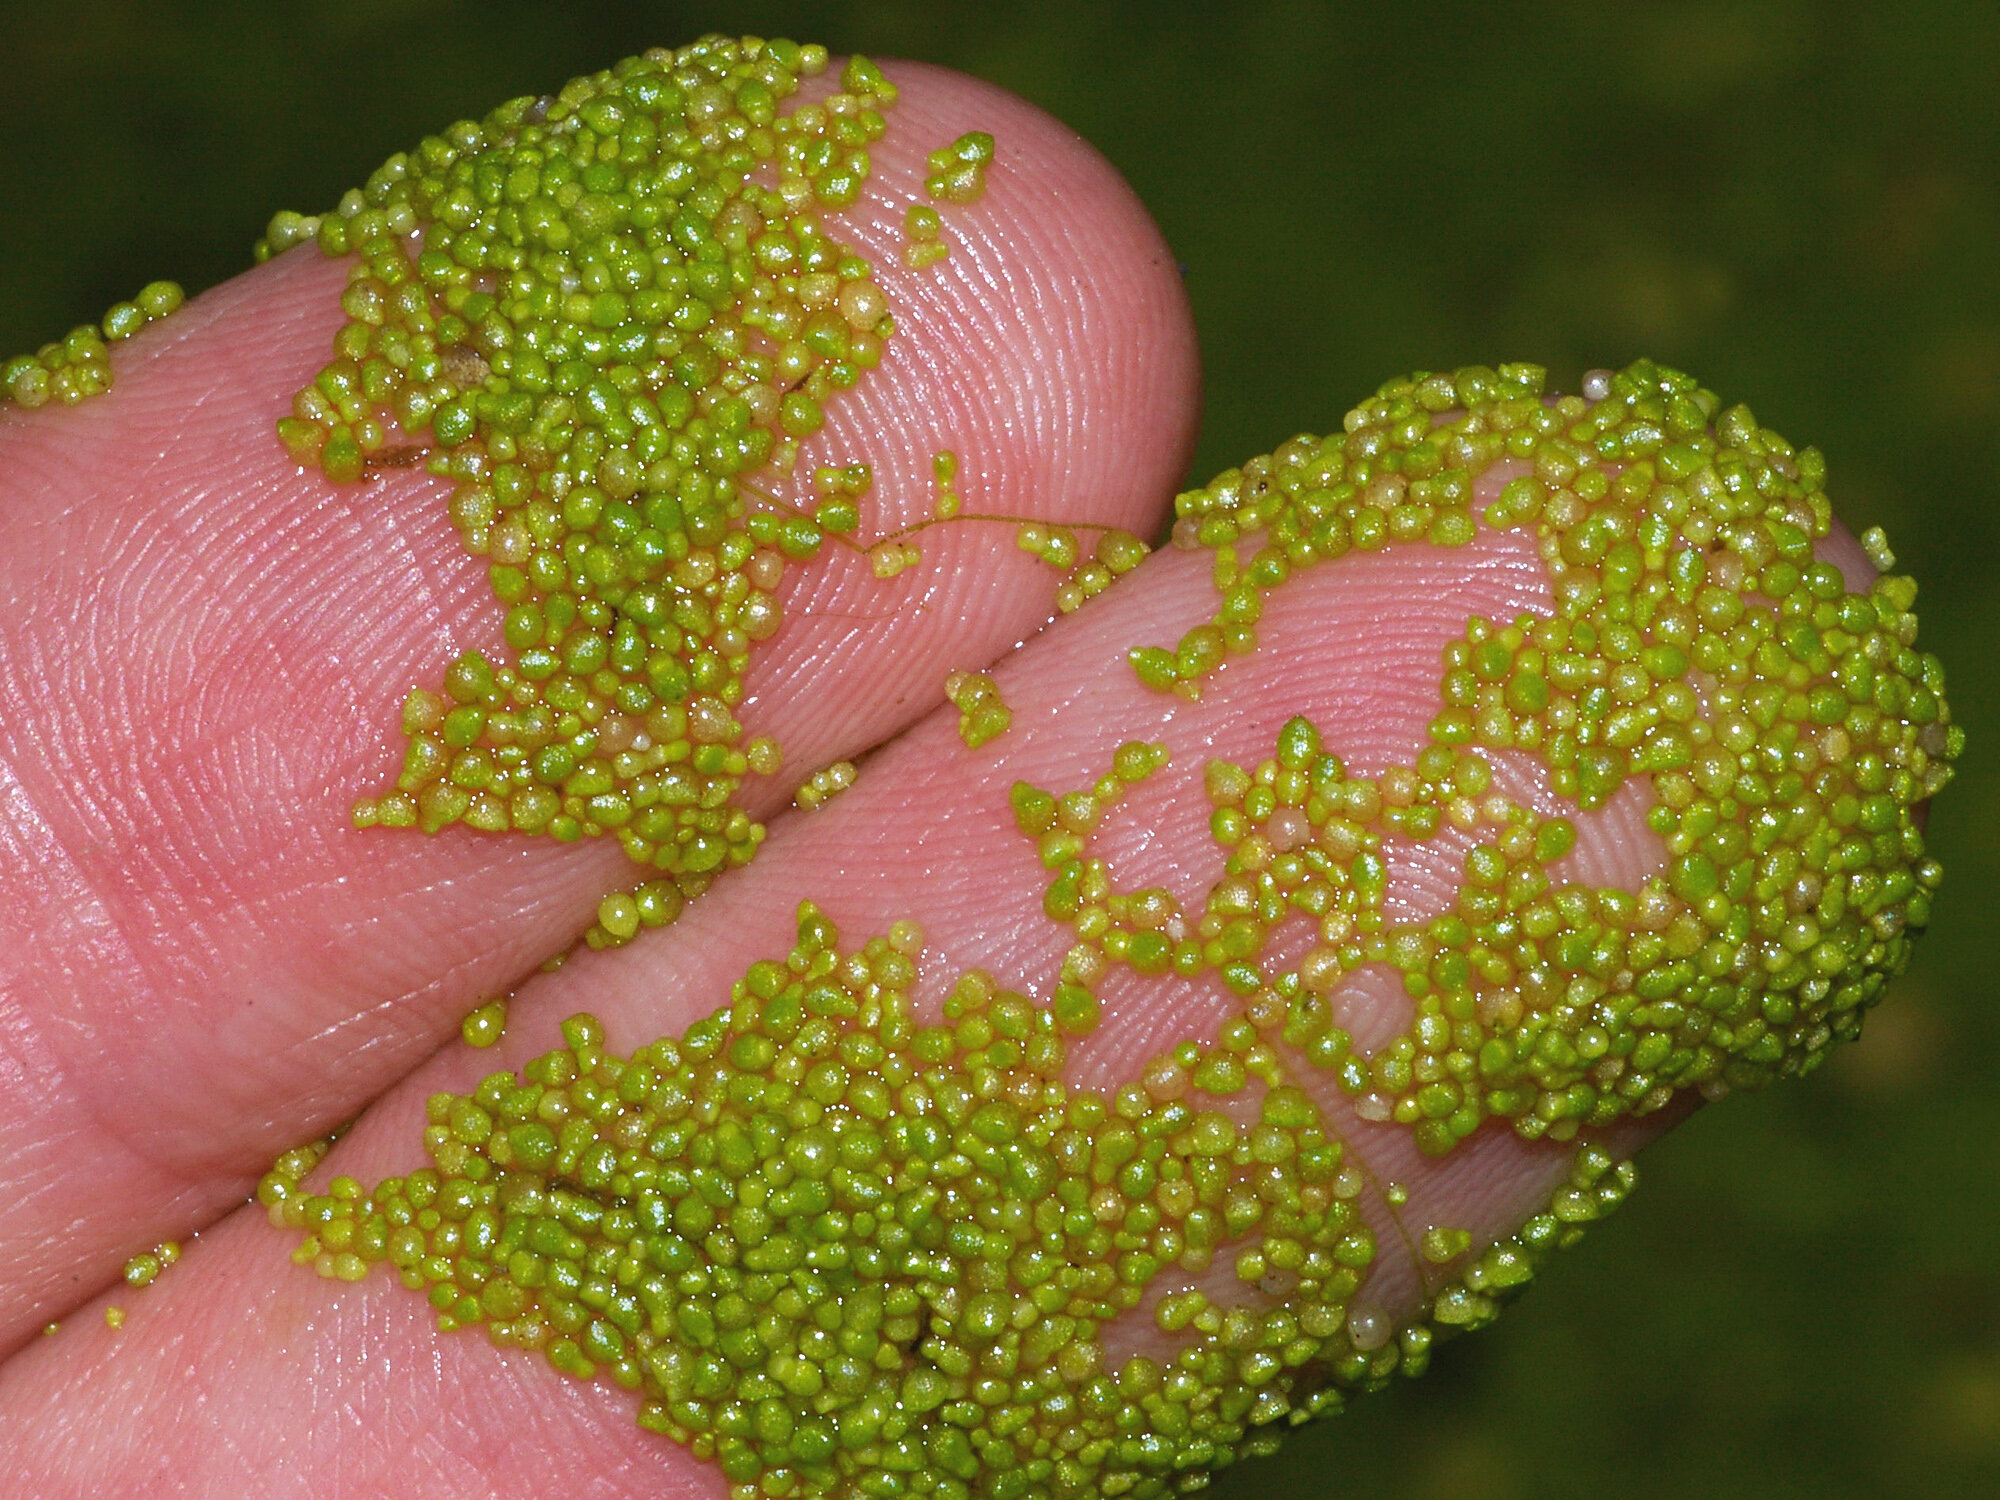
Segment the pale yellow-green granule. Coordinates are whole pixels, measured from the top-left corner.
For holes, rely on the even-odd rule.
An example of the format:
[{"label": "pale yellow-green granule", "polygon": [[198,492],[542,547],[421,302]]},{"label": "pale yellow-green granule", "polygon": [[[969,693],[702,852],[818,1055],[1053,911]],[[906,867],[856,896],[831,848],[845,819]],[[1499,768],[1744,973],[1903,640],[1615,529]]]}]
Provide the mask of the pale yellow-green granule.
[{"label": "pale yellow-green granule", "polygon": [[1425,1260],[1433,1264],[1445,1264],[1463,1254],[1471,1246],[1472,1236],[1468,1230],[1440,1225],[1431,1227],[1424,1232],[1419,1243],[1420,1252]]},{"label": "pale yellow-green granule", "polygon": [[933,455],[933,478],[936,497],[933,504],[933,516],[936,521],[942,522],[956,519],[962,512],[962,501],[954,488],[958,470],[958,457],[955,452],[944,450]]},{"label": "pale yellow-green granule", "polygon": [[912,204],[906,209],[902,258],[911,270],[923,270],[950,255],[950,244],[943,238],[942,220],[936,210],[925,205]]},{"label": "pale yellow-green granule", "polygon": [[975,202],[984,194],[986,172],[995,155],[995,138],[988,132],[972,131],[963,134],[950,144],[928,153],[925,192],[933,200],[965,205]]},{"label": "pale yellow-green granule", "polygon": [[978,749],[1005,732],[1013,721],[1011,711],[1002,699],[998,686],[989,674],[981,672],[955,672],[945,682],[945,696],[959,711],[958,731],[968,749]]},{"label": "pale yellow-green granule", "polygon": [[165,1269],[177,1263],[181,1254],[181,1247],[177,1241],[168,1240],[129,1258],[122,1270],[123,1281],[135,1288],[143,1288],[153,1283]]},{"label": "pale yellow-green granule", "polygon": [[858,769],[853,761],[842,760],[833,763],[817,771],[802,784],[795,795],[795,805],[803,810],[814,810],[852,786],[858,777]]},{"label": "pale yellow-green granule", "polygon": [[461,1024],[461,1037],[466,1045],[478,1049],[488,1048],[498,1043],[504,1034],[509,1008],[509,996],[501,995],[486,1000],[467,1014]]}]

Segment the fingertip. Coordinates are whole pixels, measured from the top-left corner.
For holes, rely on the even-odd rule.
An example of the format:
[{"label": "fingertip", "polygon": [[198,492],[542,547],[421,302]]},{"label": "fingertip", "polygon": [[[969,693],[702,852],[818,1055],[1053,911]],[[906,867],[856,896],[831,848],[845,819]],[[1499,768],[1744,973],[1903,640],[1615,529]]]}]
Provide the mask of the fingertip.
[{"label": "fingertip", "polygon": [[[802,452],[801,467],[877,435],[916,438],[930,432],[959,455],[961,491],[1021,517],[1130,524],[1163,514],[1192,447],[1199,395],[1195,340],[1185,293],[1158,228],[1118,172],[1074,130],[1005,89],[937,66],[899,61],[885,65],[902,90],[887,132],[873,153],[867,195],[840,223],[888,296],[899,330],[882,368],[845,397],[824,434]],[[880,453],[876,520],[904,524],[927,515],[933,451],[919,441]],[[994,136],[995,153],[975,202],[938,201],[926,192],[927,156],[975,129]],[[914,206],[934,209],[948,255],[920,268],[907,264],[907,212]]]},{"label": "fingertip", "polygon": [[[800,767],[818,763],[863,715],[889,710],[898,730],[935,705],[945,671],[988,663],[1047,620],[1058,575],[1017,547],[1012,520],[1118,527],[1148,537],[1160,528],[1193,446],[1199,387],[1192,319],[1170,252],[1136,196],[1108,162],[1068,127],[1008,91],[939,67],[900,61],[882,65],[902,91],[872,159],[865,196],[838,220],[837,233],[872,264],[896,323],[881,364],[828,408],[825,427],[802,445],[794,468],[769,482],[784,501],[810,512],[814,468],[865,461],[874,481],[862,504],[862,542],[928,521],[940,496],[933,460],[953,455],[953,489],[966,516],[1009,517],[932,526],[913,538],[922,562],[895,580],[879,580],[860,553],[828,546],[813,569],[787,579],[787,628],[751,668],[751,714],[809,695],[819,711],[781,736]],[[937,202],[925,194],[926,156],[973,129],[990,133],[997,144],[982,196],[972,203]],[[913,205],[935,209],[949,254],[920,268],[906,263],[906,215]]]}]

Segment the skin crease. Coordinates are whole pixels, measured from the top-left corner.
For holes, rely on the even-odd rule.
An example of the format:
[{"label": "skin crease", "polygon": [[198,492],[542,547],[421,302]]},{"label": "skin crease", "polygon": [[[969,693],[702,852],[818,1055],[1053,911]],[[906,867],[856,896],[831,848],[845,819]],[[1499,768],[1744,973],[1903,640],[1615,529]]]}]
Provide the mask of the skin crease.
[{"label": "skin crease", "polygon": [[[1170,643],[1214,609],[1207,557],[1170,552],[991,670],[1015,716],[1009,733],[969,753],[939,692],[946,670],[986,665],[1045,616],[1055,576],[1015,550],[1010,527],[932,529],[920,568],[886,584],[838,549],[787,577],[789,622],[755,662],[746,722],[786,747],[785,789],[818,765],[876,747],[856,787],[817,813],[776,815],[765,851],[662,931],[525,983],[497,1049],[438,1048],[478,997],[516,981],[578,928],[630,869],[614,846],[351,832],[346,804],[390,774],[394,704],[466,646],[496,639],[498,610],[443,517],[443,483],[407,470],[347,488],[295,473],[268,426],[326,356],[342,269],[302,250],[231,283],[118,351],[119,388],[75,411],[0,416],[8,598],[24,600],[0,632],[0,1053],[0,1142],[12,1206],[0,1225],[0,1348],[57,1315],[67,1326],[0,1365],[0,1493],[306,1495],[721,1494],[719,1474],[632,1423],[633,1397],[436,1326],[430,1308],[383,1271],[353,1286],[313,1278],[255,1208],[222,1215],[274,1153],[370,1105],[325,1167],[369,1180],[419,1166],[423,1100],[556,1045],[559,1018],[589,1008],[621,1051],[708,1014],[749,962],[789,950],[798,900],[816,900],[852,947],[908,917],[928,934],[918,998],[934,1001],[967,966],[1042,996],[1073,936],[1040,914],[1045,876],[1006,808],[1015,778],[1060,791],[1090,784],[1126,739],[1167,740],[1175,759],[1113,812],[1096,841],[1123,887],[1162,884],[1193,900],[1220,870],[1198,778],[1211,755],[1254,766],[1297,712],[1363,774],[1413,757],[1435,702],[1438,651],[1466,619],[1548,608],[1548,584],[1524,536],[1484,533],[1466,549],[1403,547],[1303,573],[1270,600],[1260,651],[1223,667],[1197,703],[1140,689],[1123,659],[1132,644]],[[835,407],[803,463],[867,457],[878,475],[867,513],[892,525],[928,510],[930,453],[953,448],[967,508],[1155,529],[1196,417],[1192,336],[1170,258],[1124,186],[1070,132],[989,87],[908,63],[886,70],[904,90],[850,239],[873,260],[902,327],[881,370]],[[1362,1302],[1406,1313],[1423,1281],[1408,1244],[1434,1223],[1497,1239],[1543,1202],[1573,1153],[1489,1127],[1441,1163],[1419,1157],[1405,1129],[1359,1121],[1324,1077],[1314,1091],[1371,1176],[1366,1209],[1383,1248]],[[1174,1039],[1207,1034],[1232,1008],[1213,982],[1144,981],[1122,972],[1101,987],[1105,1022],[1073,1055],[1071,1082],[1115,1085]],[[944,213],[953,256],[922,274],[900,264],[900,223],[926,150],[977,127],[1002,143],[982,202]],[[1580,827],[1568,874],[1630,885],[1660,862],[1638,782]],[[201,1227],[202,1237],[155,1287],[87,1299],[134,1249]],[[1397,1030],[1407,1001],[1357,979],[1335,1018],[1365,1046]],[[1396,915],[1436,909],[1445,889],[1433,861],[1392,858]],[[1853,581],[1866,565],[1845,536],[1829,550]],[[1621,1154],[1663,1127],[1657,1117],[1612,1137]],[[1411,1191],[1395,1213],[1379,1189],[1393,1180]]]}]

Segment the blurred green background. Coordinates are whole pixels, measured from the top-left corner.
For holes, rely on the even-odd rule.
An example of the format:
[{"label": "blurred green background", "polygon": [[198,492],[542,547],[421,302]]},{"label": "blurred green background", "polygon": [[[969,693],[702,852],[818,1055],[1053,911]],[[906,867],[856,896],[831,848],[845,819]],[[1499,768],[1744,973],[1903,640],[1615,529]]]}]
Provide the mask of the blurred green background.
[{"label": "blurred green background", "polygon": [[1219,1492],[1500,1500],[1576,1496],[1976,1496],[2000,1487],[2000,1034],[1978,933],[2000,902],[1995,506],[2000,446],[2000,12],[1990,0],[1781,0],[1653,5],[1086,3],[466,3],[462,0],[22,5],[0,5],[0,353],[36,346],[160,275],[197,290],[236,272],[273,208],[321,209],[386,157],[446,123],[644,48],[724,28],[947,63],[1012,88],[1076,127],[1133,180],[1184,265],[1204,348],[1208,400],[1196,476],[1327,425],[1391,372],[1515,358],[1546,363],[1560,381],[1646,353],[1684,368],[1830,459],[1833,492],[1856,527],[1880,522],[1924,587],[1926,643],[1945,658],[1972,749],[1933,824],[1948,883],[1915,968],[1855,1047],[1806,1084],[1727,1101],[1647,1156],[1645,1190],[1491,1333],[1448,1347],[1430,1375],[1297,1438],[1279,1459],[1234,1472]]}]

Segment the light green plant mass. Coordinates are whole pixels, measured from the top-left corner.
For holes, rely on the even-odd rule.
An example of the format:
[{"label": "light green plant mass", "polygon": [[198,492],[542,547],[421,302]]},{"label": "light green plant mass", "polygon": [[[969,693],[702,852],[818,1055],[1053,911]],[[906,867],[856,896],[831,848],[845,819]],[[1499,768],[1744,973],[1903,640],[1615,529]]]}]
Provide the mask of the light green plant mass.
[{"label": "light green plant mass", "polygon": [[[1348,554],[1522,532],[1540,549],[1551,606],[1507,620],[1469,619],[1438,662],[1433,718],[1407,763],[1359,775],[1296,715],[1257,765],[1209,762],[1203,776],[1219,872],[1198,904],[1115,885],[1092,840],[1104,812],[1174,759],[1173,743],[1126,743],[1087,788],[1012,787],[1013,820],[1046,874],[1043,912],[1075,937],[1041,1004],[966,972],[936,1017],[911,1001],[921,936],[906,922],[848,949],[809,903],[792,953],[752,966],[714,1015],[619,1058],[588,1015],[564,1023],[565,1047],[428,1105],[428,1168],[369,1187],[345,1176],[307,1192],[323,1146],[286,1153],[258,1190],[303,1265],[351,1281],[385,1260],[441,1319],[635,1392],[638,1422],[717,1464],[738,1494],[1081,1496],[1185,1491],[1354,1392],[1425,1367],[1436,1333],[1484,1325],[1541,1260],[1624,1199],[1635,1177],[1590,1134],[1696,1090],[1708,1098],[1814,1068],[1905,964],[1940,877],[1918,820],[1962,749],[1936,659],[1918,648],[1913,589],[1875,534],[1863,542],[1885,576],[1850,580],[1820,554],[1833,526],[1823,464],[1676,372],[1644,362],[1555,398],[1529,364],[1392,380],[1329,437],[1301,437],[1179,498],[1176,544],[1213,553],[1216,614],[1175,643],[1134,645],[1138,680],[1186,696],[1257,639],[1269,595]],[[810,516],[761,489],[886,352],[896,324],[881,288],[820,217],[858,201],[896,89],[860,58],[813,104],[794,96],[828,65],[823,48],[714,38],[645,56],[423,141],[321,217],[279,214],[260,255],[308,240],[352,262],[333,358],[278,426],[289,452],[339,482],[414,455],[457,482],[450,514],[505,608],[506,661],[471,651],[405,705],[406,763],[394,786],[356,805],[360,825],[615,837],[654,877],[603,902],[593,940],[626,942],[755,852],[763,832],[733,801],[742,778],[781,766],[734,718],[751,649],[777,632],[783,573],[860,530],[869,472],[858,460],[817,470]],[[1520,1137],[1575,1143],[1568,1180],[1512,1237],[1400,1223],[1404,1192],[1374,1182],[1336,1120],[1400,1126],[1438,1155],[1496,1119]],[[1069,1045],[1099,1025],[1101,981],[1115,970],[1225,996],[1222,1020],[1101,1091],[1066,1077]],[[166,283],[0,373],[17,404],[79,401],[110,383],[105,347],[180,304]],[[1578,878],[1576,820],[1528,806],[1522,766],[1581,817],[1640,782],[1662,866],[1629,891]],[[1032,524],[1019,542],[1063,571],[1067,611],[1141,565],[1138,539]],[[1387,902],[1397,859],[1419,844],[1448,850],[1462,877],[1441,915],[1396,921]],[[1409,1024],[1369,1050],[1340,1025],[1345,985],[1370,965],[1399,975]],[[1369,1295],[1379,1253],[1370,1215],[1386,1216],[1420,1262],[1423,1305],[1400,1320]],[[996,145],[975,131],[931,155],[928,195],[953,207],[977,200]],[[993,680],[968,672],[950,690],[974,751],[1010,723]],[[942,453],[935,525],[1000,519],[963,513]],[[883,578],[917,560],[898,534],[871,551]],[[468,1042],[497,1039],[503,1004],[467,1018]],[[139,1286],[175,1257],[166,1245],[127,1266]],[[815,801],[853,780],[845,762],[809,783]],[[916,206],[912,239],[937,246],[938,212]]]},{"label": "light green plant mass", "polygon": [[413,692],[404,712],[408,749],[396,786],[356,806],[357,824],[617,837],[634,860],[663,873],[634,894],[636,919],[608,940],[667,920],[720,869],[750,858],[764,833],[732,800],[743,777],[779,769],[776,745],[744,740],[734,713],[750,651],[780,625],[776,590],[786,568],[856,524],[866,467],[824,469],[817,517],[793,512],[749,482],[760,468],[788,468],[832,401],[878,362],[895,325],[867,264],[830,235],[820,214],[855,202],[896,90],[862,58],[848,62],[838,91],[805,106],[780,108],[826,65],[825,49],[712,37],[673,53],[650,52],[544,99],[521,98],[393,158],[327,216],[274,218],[264,254],[312,238],[326,254],[354,256],[334,359],[298,397],[278,433],[297,458],[344,482],[428,439],[430,468],[458,480],[450,512],[470,552],[489,558],[511,660],[463,654],[438,689]]},{"label": "light green plant mass", "polygon": [[[1580,1132],[1659,1109],[1687,1088],[1712,1096],[1814,1067],[1903,965],[1939,877],[1915,818],[1960,752],[1936,660],[1916,649],[1911,582],[1885,575],[1856,590],[1814,551],[1833,525],[1822,464],[1676,372],[1642,362],[1577,396],[1546,399],[1537,367],[1474,368],[1389,382],[1330,438],[1302,437],[1179,498],[1178,543],[1213,551],[1218,612],[1172,647],[1135,647],[1132,669],[1153,688],[1192,694],[1231,655],[1255,651],[1265,597],[1300,570],[1395,546],[1464,547],[1485,529],[1530,531],[1551,579],[1552,610],[1504,622],[1473,618],[1443,653],[1428,741],[1409,764],[1358,777],[1296,716],[1255,768],[1211,761],[1204,776],[1223,871],[1194,911],[1161,890],[1116,890],[1090,842],[1104,812],[1172,759],[1170,744],[1127,743],[1090,788],[1060,793],[1016,783],[1013,816],[1049,874],[1043,910],[1077,937],[1041,1006],[968,972],[931,1025],[910,1004],[918,935],[906,924],[850,953],[808,904],[793,953],[749,970],[721,1012],[621,1059],[587,1015],[566,1022],[567,1048],[429,1104],[431,1168],[366,1189],[348,1178],[308,1195],[309,1153],[267,1178],[260,1195],[322,1275],[357,1279],[387,1259],[451,1329],[474,1323],[581,1379],[603,1375],[638,1393],[638,1421],[717,1462],[738,1493],[1057,1496],[1185,1491],[1354,1392],[1424,1368],[1436,1333],[1484,1326],[1546,1255],[1624,1199],[1635,1175]],[[1488,1244],[1446,1224],[1420,1231],[1425,1305],[1399,1325],[1367,1296],[1377,1245],[1364,1213],[1371,1180],[1325,1113],[1344,1094],[1357,1117],[1407,1126],[1425,1151],[1444,1153],[1495,1115],[1524,1137],[1579,1141],[1568,1182],[1514,1236]],[[1186,1039],[1109,1092],[1065,1083],[1066,1041],[1098,1026],[1098,984],[1117,966],[1144,978],[1212,979],[1237,1005],[1212,1035]],[[1645,776],[1666,867],[1635,890],[1590,887],[1566,873],[1578,829],[1505,793],[1507,757],[1525,757],[1582,813]],[[1452,911],[1422,923],[1385,916],[1394,846],[1455,839],[1462,872]],[[1343,981],[1370,963],[1398,970],[1412,1007],[1407,1032],[1366,1054],[1338,1024]],[[1294,960],[1265,956],[1276,927],[1303,917],[1318,939]]]},{"label": "light green plant mass", "polygon": [[[1497,1114],[1530,1139],[1656,1110],[1688,1086],[1709,1096],[1812,1069],[1904,966],[1942,871],[1925,853],[1918,808],[1947,783],[1964,737],[1950,722],[1940,663],[1916,647],[1913,580],[1885,574],[1857,592],[1814,549],[1833,526],[1820,453],[1794,447],[1681,374],[1644,362],[1604,379],[1596,398],[1543,399],[1538,367],[1477,368],[1390,382],[1329,440],[1302,438],[1179,499],[1183,540],[1215,549],[1219,612],[1176,644],[1132,651],[1140,678],[1158,687],[1194,686],[1230,654],[1254,650],[1264,597],[1299,569],[1398,544],[1463,545],[1483,528],[1532,529],[1552,585],[1554,611],[1503,622],[1474,618],[1444,653],[1429,743],[1409,765],[1353,778],[1303,718],[1286,725],[1274,758],[1255,771],[1210,765],[1211,828],[1229,863],[1200,914],[1183,914],[1164,892],[1118,893],[1087,851],[1088,812],[1061,827],[1063,801],[1017,787],[1015,811],[1055,874],[1044,907],[1115,961],[1145,972],[1216,973],[1239,995],[1280,994],[1295,1009],[1298,1037],[1356,1098],[1359,1114],[1411,1125],[1424,1149],[1441,1153]],[[1556,795],[1594,811],[1633,777],[1649,777],[1666,868],[1635,891],[1589,888],[1563,875],[1576,827],[1495,793],[1495,756],[1530,755]],[[1464,853],[1455,910],[1424,923],[1385,919],[1390,846],[1456,837]],[[1351,1055],[1328,998],[1364,963],[1396,968],[1415,1012],[1407,1034],[1365,1059]],[[1292,966],[1260,961],[1267,931],[1291,913],[1317,921],[1320,941]],[[1473,508],[1474,481],[1495,464],[1510,478],[1482,515]]]}]

